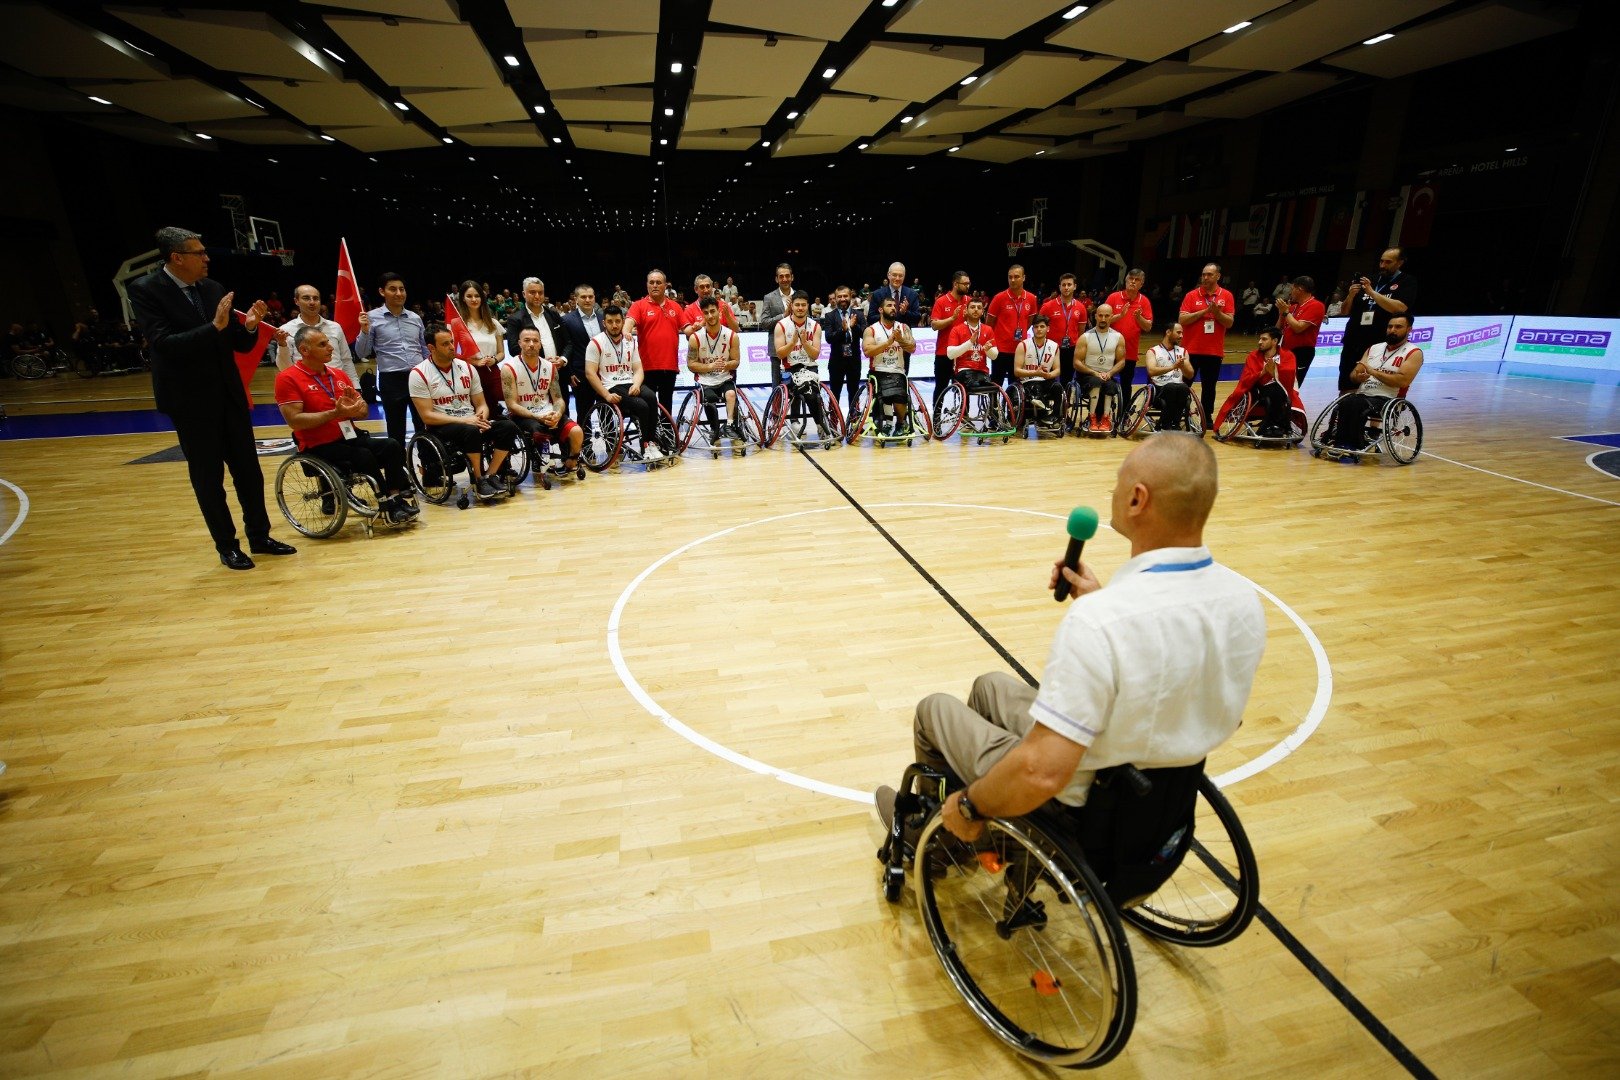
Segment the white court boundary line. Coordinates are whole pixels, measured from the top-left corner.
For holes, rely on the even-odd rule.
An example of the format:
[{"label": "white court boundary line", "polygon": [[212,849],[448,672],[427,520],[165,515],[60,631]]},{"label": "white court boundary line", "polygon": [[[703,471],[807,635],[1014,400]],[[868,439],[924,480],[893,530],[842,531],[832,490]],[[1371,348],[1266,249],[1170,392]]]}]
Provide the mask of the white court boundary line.
[{"label": "white court boundary line", "polygon": [[15,484],[0,477],[0,484],[12,491],[18,499],[19,509],[16,517],[13,521],[0,536],[0,545],[4,545],[16,532],[26,518],[29,512],[30,502],[25,492]]},{"label": "white court boundary line", "polygon": [[[874,803],[873,794],[810,778],[739,753],[683,723],[655,701],[629,669],[619,640],[624,610],[639,586],[662,566],[694,548],[744,529],[812,515],[853,510],[851,506],[841,505],[771,516],[733,525],[683,544],[647,566],[629,582],[615,603],[608,620],[606,641],[610,660],[621,681],[636,701],[662,724],[702,750],[742,768],[803,789],[867,805]],[[1333,683],[1332,670],[1325,649],[1311,627],[1275,594],[1244,577],[1301,631],[1315,658],[1318,682],[1315,696],[1304,718],[1289,735],[1253,760],[1212,778],[1218,788],[1234,784],[1278,763],[1297,749],[1319,728],[1331,701]],[[1055,520],[1066,520],[1063,515],[1025,509],[974,504],[924,502],[870,503],[869,508],[921,507],[1015,513]]]},{"label": "white court boundary line", "polygon": [[1618,448],[1612,447],[1605,447],[1592,453],[1585,458],[1585,463],[1591,468],[1607,478],[1612,480],[1616,479],[1615,475],[1601,468],[1595,464],[1595,459],[1602,454],[1615,451]]},{"label": "white court boundary line", "polygon": [[1620,502],[1613,501],[1536,482],[1447,458],[1429,451],[1419,451],[1420,454],[1449,464],[1503,479],[1550,491],[1596,502],[1607,505],[1620,507]]}]

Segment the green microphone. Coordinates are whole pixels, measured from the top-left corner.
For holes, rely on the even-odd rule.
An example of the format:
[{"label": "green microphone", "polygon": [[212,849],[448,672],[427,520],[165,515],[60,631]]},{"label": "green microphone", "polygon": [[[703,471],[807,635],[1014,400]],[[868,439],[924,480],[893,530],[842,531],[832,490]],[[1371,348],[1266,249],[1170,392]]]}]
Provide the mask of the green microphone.
[{"label": "green microphone", "polygon": [[[1084,542],[1095,536],[1099,521],[1097,511],[1090,507],[1082,506],[1073,509],[1067,520],[1067,531],[1070,538],[1063,565],[1070,570],[1078,570]],[[1061,602],[1068,598],[1071,588],[1069,580],[1060,572],[1054,591],[1054,600]]]}]

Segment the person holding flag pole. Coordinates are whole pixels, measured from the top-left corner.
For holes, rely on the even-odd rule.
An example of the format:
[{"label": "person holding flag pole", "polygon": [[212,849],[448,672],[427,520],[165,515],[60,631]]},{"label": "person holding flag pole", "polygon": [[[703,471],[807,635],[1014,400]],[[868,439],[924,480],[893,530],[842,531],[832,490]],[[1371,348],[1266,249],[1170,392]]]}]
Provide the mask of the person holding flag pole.
[{"label": "person holding flag pole", "polygon": [[[398,273],[386,272],[379,279],[378,293],[384,304],[357,316],[359,331],[354,344],[354,352],[357,358],[376,357],[378,384],[388,435],[402,446],[407,446],[406,413],[413,409],[408,386],[411,369],[430,357],[423,319],[406,307],[407,292],[404,281]],[[414,421],[417,430],[423,429],[418,416]]]}]

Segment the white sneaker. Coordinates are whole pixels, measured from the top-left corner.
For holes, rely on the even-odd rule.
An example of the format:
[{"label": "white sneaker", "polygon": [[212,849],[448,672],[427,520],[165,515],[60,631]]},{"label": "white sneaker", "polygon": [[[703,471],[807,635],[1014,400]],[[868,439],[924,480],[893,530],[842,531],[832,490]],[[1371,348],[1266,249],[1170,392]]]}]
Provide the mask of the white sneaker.
[{"label": "white sneaker", "polygon": [[660,449],[655,445],[648,444],[643,450],[643,460],[650,463],[664,460],[664,455]]}]

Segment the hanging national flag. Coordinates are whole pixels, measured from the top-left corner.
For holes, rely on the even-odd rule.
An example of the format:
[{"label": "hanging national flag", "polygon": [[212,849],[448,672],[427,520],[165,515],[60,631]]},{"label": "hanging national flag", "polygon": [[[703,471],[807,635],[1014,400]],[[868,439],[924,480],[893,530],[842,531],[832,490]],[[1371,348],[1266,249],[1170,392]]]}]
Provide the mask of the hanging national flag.
[{"label": "hanging national flag", "polygon": [[458,312],[451,296],[447,293],[444,304],[445,324],[452,332],[455,343],[455,355],[459,358],[466,359],[477,358],[480,354],[479,347]]},{"label": "hanging national flag", "polygon": [[[234,355],[248,403],[251,409],[252,403],[251,384],[254,373],[262,360],[269,342],[274,335],[274,329],[266,319],[261,319],[258,324],[255,344],[245,351],[235,352]],[[245,313],[233,310],[234,317],[245,324]]]},{"label": "hanging national flag", "polygon": [[359,315],[363,311],[357,280],[346,244],[346,239],[340,239],[337,275],[332,316],[334,320],[342,329],[347,341],[353,342],[360,334]]},{"label": "hanging national flag", "polygon": [[1401,189],[1406,198],[1392,228],[1390,246],[1428,246],[1431,236],[1437,199],[1437,191],[1434,185],[1425,184]]}]

